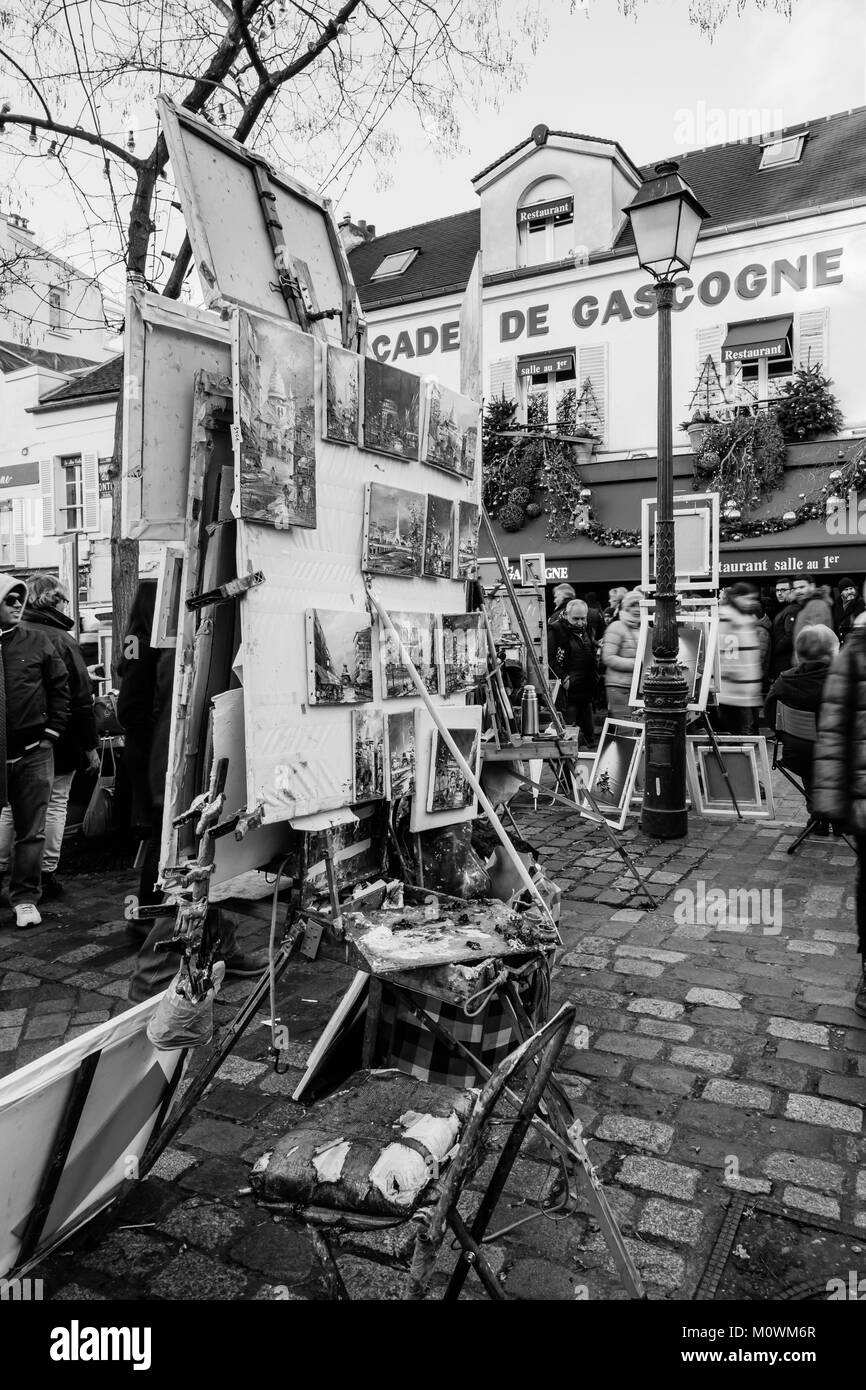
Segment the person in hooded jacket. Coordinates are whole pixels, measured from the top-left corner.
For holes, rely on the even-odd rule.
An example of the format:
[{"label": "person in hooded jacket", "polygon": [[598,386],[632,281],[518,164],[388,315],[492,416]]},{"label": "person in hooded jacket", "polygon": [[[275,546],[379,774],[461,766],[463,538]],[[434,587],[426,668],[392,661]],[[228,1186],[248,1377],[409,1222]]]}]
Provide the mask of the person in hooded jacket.
[{"label": "person in hooded jacket", "polygon": [[866,609],[866,603],[851,579],[845,577],[840,581],[839,588],[840,609],[838,630],[840,643],[844,645],[854,628],[856,620]]},{"label": "person in hooded jacket", "polygon": [[794,639],[806,626],[823,625],[834,631],[833,608],[829,589],[825,586],[817,586],[812,578],[797,577],[793,582],[794,599],[798,606],[793,635]]},{"label": "person in hooded jacket", "polygon": [[[42,898],[46,900],[59,896],[64,888],[56,874],[61,853],[71,787],[76,771],[85,767],[95,773],[99,768],[98,744],[91,683],[81,651],[71,634],[73,621],[60,610],[70,601],[61,582],[51,576],[39,573],[29,577],[27,601],[22,618],[23,626],[37,628],[48,636],[65,665],[70,693],[70,720],[54,747],[54,778],[45,821],[45,839],[41,876]],[[7,872],[12,850],[14,831],[11,807],[6,806],[0,814],[0,876]]]},{"label": "person in hooded jacket", "polygon": [[[834,632],[823,624],[803,629],[795,641],[796,666],[780,675],[770,688],[765,704],[766,719],[771,728],[775,728],[778,702],[792,709],[814,713],[817,720],[821,706],[825,682],[832,662],[839,650],[839,642]],[[811,813],[812,768],[815,745],[790,734],[783,734],[784,764],[801,779],[806,795],[807,810]],[[817,823],[817,834],[828,834],[830,829],[820,819]]]},{"label": "person in hooded jacket", "polygon": [[737,582],[727,590],[725,601],[720,604],[718,637],[721,684],[719,695],[719,721],[724,732],[737,735],[751,735],[755,726],[756,714],[762,703],[762,673],[760,647],[757,634],[757,613],[760,606],[757,589],[749,582]]},{"label": "person in hooded jacket", "polygon": [[824,687],[813,766],[812,801],[815,814],[849,828],[855,837],[858,866],[856,914],[861,971],[853,1006],[858,1015],[866,1018],[866,616],[866,612],[856,620],[851,634],[832,665]]},{"label": "person in hooded jacket", "polygon": [[66,667],[47,633],[20,623],[27,599],[27,584],[9,574],[0,576],[0,656],[2,660],[3,747],[0,751],[0,803],[11,808],[15,837],[11,855],[9,896],[18,929],[37,925],[42,921],[37,906],[41,896],[41,867],[45,836],[45,820],[54,778],[54,749],[68,724],[70,711],[69,684]]},{"label": "person in hooded jacket", "polygon": [[629,699],[634,668],[637,656],[637,644],[640,621],[640,592],[634,591],[625,594],[621,601],[618,617],[611,622],[605,633],[602,646],[602,660],[604,666],[608,713],[611,718],[628,718],[630,714]]}]

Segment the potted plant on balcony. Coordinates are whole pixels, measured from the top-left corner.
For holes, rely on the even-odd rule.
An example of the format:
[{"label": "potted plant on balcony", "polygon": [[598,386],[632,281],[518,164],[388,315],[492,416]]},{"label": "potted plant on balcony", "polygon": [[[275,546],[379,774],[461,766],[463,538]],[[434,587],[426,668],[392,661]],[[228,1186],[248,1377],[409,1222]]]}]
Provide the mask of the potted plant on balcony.
[{"label": "potted plant on balcony", "polygon": [[797,442],[823,435],[837,435],[843,424],[843,417],[837,399],[830,389],[833,382],[822,373],[820,363],[799,368],[785,391],[775,402],[775,410],[778,422],[786,441]]},{"label": "potted plant on balcony", "polygon": [[716,421],[716,416],[707,410],[696,410],[690,419],[681,424],[680,428],[688,433],[690,445],[693,454],[696,455],[700,452],[707,429]]}]

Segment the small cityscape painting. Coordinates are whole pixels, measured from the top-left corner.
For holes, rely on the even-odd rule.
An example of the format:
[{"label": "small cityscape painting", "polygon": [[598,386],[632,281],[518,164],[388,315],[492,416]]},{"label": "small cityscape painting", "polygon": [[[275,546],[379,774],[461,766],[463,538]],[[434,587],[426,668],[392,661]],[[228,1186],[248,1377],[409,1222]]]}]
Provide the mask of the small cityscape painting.
[{"label": "small cityscape painting", "polygon": [[308,697],[311,704],[351,704],[369,702],[373,699],[372,676],[372,628],[370,619],[366,613],[311,609],[306,612],[307,643]]},{"label": "small cityscape painting", "polygon": [[361,802],[383,798],[385,794],[385,721],[383,713],[378,710],[352,710],[353,770],[353,802]]},{"label": "small cityscape painting", "polygon": [[241,425],[236,450],[236,475],[240,518],[283,528],[293,526],[316,528],[315,345],[312,336],[239,309],[237,316],[237,350],[233,354],[236,421]]},{"label": "small cityscape painting", "polygon": [[454,501],[429,494],[427,501],[423,567],[424,576],[450,579],[452,575],[454,542]]},{"label": "small cityscape painting", "polygon": [[421,382],[419,377],[372,358],[366,358],[364,373],[364,416],[363,435],[365,448],[407,459],[419,459],[419,428],[421,393]]},{"label": "small cityscape painting", "polygon": [[472,690],[483,684],[487,677],[486,636],[481,613],[442,615],[440,622],[441,661],[443,681],[442,694],[446,697],[459,692]]},{"label": "small cityscape painting", "polygon": [[477,565],[479,529],[480,525],[480,509],[476,504],[460,501],[459,506],[457,548],[454,579],[461,579],[473,577]]},{"label": "small cityscape painting", "polygon": [[360,371],[361,357],[329,342],[327,346],[324,380],[324,437],[333,442],[357,445],[359,438],[360,408]]},{"label": "small cityscape painting", "polygon": [[364,548],[362,567],[366,572],[399,577],[412,577],[421,575],[424,531],[425,495],[377,483],[369,483],[367,487],[367,503],[365,511]]},{"label": "small cityscape painting", "polygon": [[409,795],[415,792],[415,715],[414,710],[387,715],[388,747],[388,788],[387,793],[390,800]]},{"label": "small cityscape painting", "polygon": [[428,407],[424,441],[423,461],[471,480],[474,476],[479,427],[479,407],[476,403],[433,381],[429,386]]},{"label": "small cityscape painting", "polygon": [[[475,794],[438,730],[433,736],[427,802],[427,813],[462,810],[473,803]],[[454,728],[448,730],[460,752],[477,778],[480,749],[480,735],[477,729]]]},{"label": "small cityscape painting", "polygon": [[[419,674],[429,694],[437,694],[439,689],[439,675],[434,638],[434,619],[432,614],[425,612],[391,612],[389,616],[406,652]],[[400,648],[391,635],[380,626],[380,652],[383,698],[395,698],[418,694],[406,667],[402,663]]]}]

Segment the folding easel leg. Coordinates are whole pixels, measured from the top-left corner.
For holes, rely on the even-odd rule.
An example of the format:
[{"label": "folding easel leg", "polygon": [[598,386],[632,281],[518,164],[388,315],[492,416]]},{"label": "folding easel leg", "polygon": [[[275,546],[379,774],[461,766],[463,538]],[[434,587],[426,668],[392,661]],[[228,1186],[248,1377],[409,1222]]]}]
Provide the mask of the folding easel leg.
[{"label": "folding easel leg", "polygon": [[382,995],[382,984],[376,977],[371,975],[369,979],[367,1009],[362,1050],[362,1067],[367,1068],[373,1067],[374,1061],[379,1022],[381,1013]]},{"label": "folding easel leg", "polygon": [[307,1227],[316,1254],[322,1266],[328,1291],[329,1297],[336,1301],[351,1301],[350,1297],[334,1257],[328,1237],[314,1226]]},{"label": "folding easel leg", "polygon": [[[457,1298],[464,1282],[469,1267],[473,1267],[492,1300],[506,1301],[505,1293],[489,1266],[482,1250],[467,1228],[455,1208],[447,1213],[447,1220],[460,1244],[462,1253],[445,1293],[444,1300],[452,1300]],[[459,1274],[459,1281],[454,1285]]]},{"label": "folding easel leg", "polygon": [[811,817],[804,828],[787,849],[787,854],[791,855],[795,854],[800,846],[811,834],[815,823]]},{"label": "folding easel leg", "polygon": [[729,776],[727,768],[722,757],[716,737],[705,711],[702,714],[702,721],[715,757],[728,789],[738,819],[743,819]]}]

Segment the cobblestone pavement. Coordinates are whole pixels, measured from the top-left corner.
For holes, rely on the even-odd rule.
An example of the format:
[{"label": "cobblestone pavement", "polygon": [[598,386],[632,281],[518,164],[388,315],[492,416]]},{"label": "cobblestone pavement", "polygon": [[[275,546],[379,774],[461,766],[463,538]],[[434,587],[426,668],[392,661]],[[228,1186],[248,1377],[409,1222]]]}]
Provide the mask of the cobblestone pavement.
[{"label": "cobblestone pavement", "polygon": [[[645,839],[632,822],[624,837],[660,903],[654,912],[631,905],[621,862],[602,833],[550,806],[515,805],[515,817],[563,889],[561,949],[552,1002],[574,1001],[579,1022],[562,1059],[564,1078],[598,1170],[651,1299],[691,1298],[708,1258],[731,1192],[770,1194],[793,1215],[808,1213],[866,1229],[866,1022],[851,1009],[858,964],[852,916],[855,860],[841,840],[809,840],[795,859],[784,853],[803,804],[783,794],[774,824],[691,822],[688,840],[662,844]],[[303,1232],[256,1207],[246,1193],[250,1165],[293,1120],[299,1109],[289,1100],[313,1041],[348,981],[343,968],[317,963],[293,966],[282,987],[282,1018],[291,1020],[292,1068],[280,1077],[268,1063],[269,1032],[263,1010],[154,1171],[101,1229],[94,1227],[35,1271],[55,1298],[258,1299],[324,1297],[317,1266]],[[41,929],[14,933],[0,915],[0,1071],[10,1071],[123,1008],[134,955],[125,934],[121,907],[131,874],[70,878],[63,908],[47,908]],[[599,1231],[583,1210],[565,1219],[535,1218],[495,1240],[489,1249],[508,1295],[530,1299],[624,1298]],[[543,1150],[530,1146],[518,1160],[491,1232],[525,1217],[524,1196],[538,1197],[552,1180]],[[713,925],[700,910],[711,891],[766,890],[762,922]],[[356,1297],[395,1297],[396,1286],[384,1268],[347,1261],[348,1282]],[[240,980],[227,986],[216,1007],[217,1023],[227,1023],[251,986]],[[263,928],[255,927],[243,941],[262,945]]]}]

